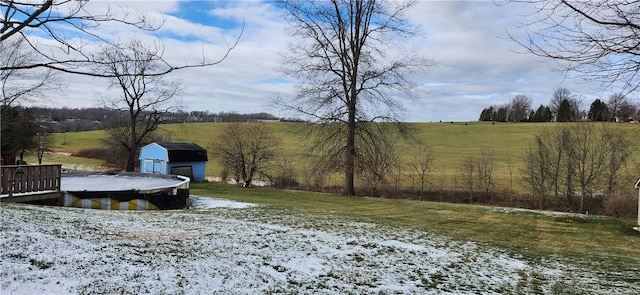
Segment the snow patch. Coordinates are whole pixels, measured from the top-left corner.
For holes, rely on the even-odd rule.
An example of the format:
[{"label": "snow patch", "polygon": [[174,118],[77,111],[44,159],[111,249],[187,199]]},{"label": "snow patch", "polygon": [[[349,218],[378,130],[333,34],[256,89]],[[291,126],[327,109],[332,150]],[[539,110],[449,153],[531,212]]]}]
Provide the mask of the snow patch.
[{"label": "snow patch", "polygon": [[587,269],[540,258],[532,262],[466,241],[459,241],[413,228],[371,223],[333,216],[305,214],[272,207],[194,196],[194,203],[205,210],[133,211],[115,211],[16,204],[3,204],[0,208],[2,219],[0,235],[0,294],[318,294],[546,294],[568,292],[595,294],[640,294],[640,287],[633,272],[605,273],[600,269]]},{"label": "snow patch", "polygon": [[256,204],[241,202],[234,201],[223,199],[207,197],[203,197],[191,195],[190,197],[191,203],[189,208],[194,209],[200,209],[223,208],[235,208],[239,209],[257,206]]}]

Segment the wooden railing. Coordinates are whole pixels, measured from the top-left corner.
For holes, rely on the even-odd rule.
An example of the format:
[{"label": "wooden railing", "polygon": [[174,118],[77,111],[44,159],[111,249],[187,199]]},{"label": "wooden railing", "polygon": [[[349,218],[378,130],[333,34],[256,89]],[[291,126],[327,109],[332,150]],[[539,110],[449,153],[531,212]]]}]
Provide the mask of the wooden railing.
[{"label": "wooden railing", "polygon": [[11,197],[15,194],[33,193],[49,191],[48,192],[54,191],[59,192],[60,190],[61,168],[61,164],[53,164],[51,165],[22,165],[0,166],[1,175],[0,182],[0,195]]}]

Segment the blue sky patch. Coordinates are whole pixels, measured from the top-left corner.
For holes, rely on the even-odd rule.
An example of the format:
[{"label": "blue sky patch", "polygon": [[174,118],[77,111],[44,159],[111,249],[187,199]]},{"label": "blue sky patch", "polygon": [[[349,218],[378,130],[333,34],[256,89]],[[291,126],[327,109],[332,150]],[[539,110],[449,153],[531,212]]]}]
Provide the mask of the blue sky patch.
[{"label": "blue sky patch", "polygon": [[286,84],[291,83],[291,81],[281,78],[269,78],[267,79],[263,79],[258,81],[258,83],[271,84]]},{"label": "blue sky patch", "polygon": [[183,1],[185,2],[180,2],[178,11],[170,14],[180,18],[187,19],[191,22],[207,26],[214,26],[224,30],[234,29],[241,26],[243,24],[230,16],[225,18],[225,17],[216,16],[211,13],[214,8],[224,7],[230,3],[230,1]]}]

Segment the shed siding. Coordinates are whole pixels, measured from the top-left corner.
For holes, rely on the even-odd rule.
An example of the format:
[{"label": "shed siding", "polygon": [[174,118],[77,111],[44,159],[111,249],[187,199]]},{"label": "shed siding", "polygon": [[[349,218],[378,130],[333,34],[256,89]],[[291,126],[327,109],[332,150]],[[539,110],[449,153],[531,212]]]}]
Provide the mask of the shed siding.
[{"label": "shed siding", "polygon": [[191,166],[193,175],[191,180],[196,182],[205,180],[205,174],[206,162],[170,162],[168,163],[167,164],[167,169],[168,173],[171,173],[171,168],[176,167],[187,166]]},{"label": "shed siding", "polygon": [[[140,172],[145,173],[154,173],[154,167],[156,173],[158,172],[157,168],[161,168],[161,174],[168,174],[167,166],[168,154],[167,150],[163,147],[156,143],[152,143],[145,146],[141,149],[140,156]],[[161,166],[157,162],[154,164],[145,163],[145,160],[157,161],[161,162]]]},{"label": "shed siding", "polygon": [[[194,144],[166,143],[152,143],[141,148],[140,155],[140,172],[145,173],[152,173],[171,174],[174,167],[182,167],[187,166],[191,167],[192,176],[190,175],[192,181],[204,181],[206,173],[206,165],[207,155],[205,150]],[[173,161],[178,159],[183,161],[172,162],[170,158],[173,152]],[[188,159],[197,159],[205,161],[188,161]]]}]

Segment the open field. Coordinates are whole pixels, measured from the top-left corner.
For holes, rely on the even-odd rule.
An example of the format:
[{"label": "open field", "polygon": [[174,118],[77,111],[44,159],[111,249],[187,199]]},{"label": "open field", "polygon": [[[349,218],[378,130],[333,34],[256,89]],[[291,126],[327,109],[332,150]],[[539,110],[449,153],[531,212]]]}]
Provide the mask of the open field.
[{"label": "open field", "polygon": [[[100,293],[138,294],[235,293],[251,294],[280,293],[346,294],[640,294],[640,234],[632,229],[636,221],[597,216],[481,206],[344,196],[267,188],[244,189],[231,185],[208,183],[193,183],[191,195],[229,199],[252,205],[149,212],[122,212],[9,204],[2,206],[0,291],[4,294],[63,293],[91,294]],[[454,176],[457,162],[465,156],[476,154],[483,148],[493,148],[498,156],[498,165],[504,165],[507,157],[519,163],[519,154],[542,128],[553,128],[554,124],[474,124],[426,123],[416,125],[418,139],[436,151],[436,165]],[[173,131],[172,140],[194,142],[206,147],[223,125],[209,123],[165,126]],[[72,152],[99,146],[102,132],[67,133],[66,145],[58,145],[58,152]],[[302,137],[290,123],[270,123],[287,144],[287,151],[303,163],[298,142]],[[93,166],[95,161],[55,154],[53,161]],[[218,175],[217,164],[212,157],[207,174]],[[415,147],[403,143],[408,158]],[[637,132],[638,125],[616,125]],[[636,150],[633,161],[640,159]]]},{"label": "open field", "polygon": [[222,207],[205,205],[212,199],[198,198],[198,209],[166,211],[110,211],[11,204],[4,204],[0,209],[3,217],[0,242],[2,246],[1,291],[8,294],[63,293],[90,294],[283,294],[626,294],[638,294],[640,290],[640,235],[631,229],[631,222],[609,218],[569,214],[421,202],[345,197],[335,195],[277,190],[268,188],[243,189],[223,184],[196,184],[192,193],[238,200],[244,203],[225,202]]},{"label": "open field", "polygon": [[[563,258],[577,263],[581,262],[614,268],[624,265],[632,269],[640,269],[640,234],[633,230],[635,220],[618,219],[599,216],[506,208],[444,203],[359,197],[347,197],[339,195],[298,191],[286,191],[270,188],[240,188],[232,185],[220,184],[192,184],[192,193],[197,195],[222,197],[243,202],[260,203],[310,214],[355,218],[362,218],[377,222],[419,228],[429,232],[445,235],[458,239],[467,240],[482,245],[495,247],[534,259],[545,257]],[[589,259],[584,258],[588,252]]]},{"label": "open field", "polygon": [[[530,145],[534,137],[544,129],[557,127],[561,123],[499,123],[493,124],[489,122],[453,123],[411,123],[416,131],[415,137],[421,145],[433,148],[435,155],[430,179],[432,186],[439,186],[441,181],[448,188],[459,188],[462,184],[455,181],[459,163],[467,157],[479,154],[482,149],[490,149],[495,152],[496,160],[495,172],[498,190],[512,188],[517,191],[524,191],[518,176],[522,162],[521,157],[524,149]],[[163,124],[162,129],[172,141],[196,143],[208,149],[211,142],[216,139],[224,123]],[[284,147],[284,153],[294,160],[299,175],[306,162],[303,155],[305,134],[299,129],[300,123],[266,123],[272,127],[276,136],[282,139]],[[100,139],[105,136],[103,131],[90,131],[55,135],[56,151],[71,153],[90,148],[103,147]],[[398,148],[407,167],[418,149],[418,144],[414,143],[400,142]],[[635,149],[629,168],[636,171],[628,178],[619,181],[633,185],[640,174],[640,150]],[[634,139],[639,138],[640,126],[636,124],[611,124],[628,132],[630,137]],[[207,166],[207,175],[219,175],[221,170],[217,160],[211,156]],[[65,159],[63,163],[76,164],[78,159]],[[343,179],[337,174],[331,181],[338,183]],[[508,164],[509,160],[513,163],[511,171]],[[45,161],[49,162],[53,160],[45,157]],[[406,178],[405,186],[410,185]],[[62,161],[57,158],[53,161]]]}]

